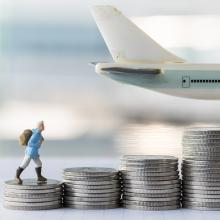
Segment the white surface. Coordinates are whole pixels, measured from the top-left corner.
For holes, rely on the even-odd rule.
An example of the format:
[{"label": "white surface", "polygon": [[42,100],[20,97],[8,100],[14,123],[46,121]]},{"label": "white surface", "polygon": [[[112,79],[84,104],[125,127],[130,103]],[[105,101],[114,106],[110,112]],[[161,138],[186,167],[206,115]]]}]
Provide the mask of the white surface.
[{"label": "white surface", "polygon": [[[16,167],[20,163],[19,158],[15,158],[11,159],[0,159],[0,191],[1,195],[0,216],[0,220],[51,220],[49,219],[57,220],[87,220],[85,219],[94,220],[142,220],[146,219],[153,220],[187,220],[191,219],[196,220],[203,220],[210,219],[215,220],[219,219],[220,212],[214,211],[213,212],[207,211],[196,211],[183,209],[170,211],[143,211],[122,209],[102,210],[81,210],[69,209],[65,208],[61,209],[44,211],[20,211],[8,210],[2,207],[2,198],[4,182],[6,180],[13,178]],[[45,167],[44,172],[45,176],[49,178],[61,179],[61,172],[62,168],[74,166],[100,166],[117,167],[119,164],[119,158],[110,159],[108,158],[88,158],[81,158],[77,159],[73,158],[72,159],[62,158],[47,159],[42,158]],[[34,168],[32,163],[27,169],[23,176],[24,177],[34,177],[34,171],[30,171]]]}]

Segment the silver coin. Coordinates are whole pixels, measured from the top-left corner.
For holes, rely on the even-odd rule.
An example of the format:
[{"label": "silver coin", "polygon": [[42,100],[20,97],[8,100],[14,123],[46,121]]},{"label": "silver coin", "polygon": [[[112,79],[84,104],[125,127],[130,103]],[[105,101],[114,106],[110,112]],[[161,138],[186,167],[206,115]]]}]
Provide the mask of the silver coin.
[{"label": "silver coin", "polygon": [[137,172],[135,171],[140,172],[154,173],[175,172],[176,172],[178,168],[176,167],[172,169],[173,168],[165,168],[165,169],[158,167],[160,168],[151,169],[144,167],[134,168],[136,167],[128,167],[130,168],[123,166],[122,167],[121,165],[120,170],[124,171],[122,170],[126,170],[132,172]]},{"label": "silver coin", "polygon": [[200,144],[198,143],[206,144],[210,144],[214,143],[214,144],[216,143],[217,145],[220,141],[220,140],[219,138],[213,139],[215,138],[199,138],[195,139],[197,138],[192,139],[192,138],[190,139],[185,136],[185,137],[182,138],[182,143],[186,144],[185,143],[189,144],[193,143],[191,144]]},{"label": "silver coin", "polygon": [[218,153],[219,155],[220,151],[220,147],[216,148],[212,147],[213,148],[196,147],[183,147],[183,154],[188,153],[194,153],[192,154],[200,153],[204,153],[202,154],[209,153],[211,154]]},{"label": "silver coin", "polygon": [[154,164],[136,163],[129,163],[121,162],[120,165],[120,167],[127,169],[133,168],[134,170],[134,168],[139,169],[146,169],[151,170],[166,169],[176,170],[178,167],[178,163],[174,163]]},{"label": "silver coin", "polygon": [[65,172],[75,173],[79,175],[87,176],[88,175],[93,175],[91,176],[95,175],[102,176],[102,175],[106,176],[106,174],[117,174],[118,172],[117,170],[112,168],[98,167],[75,167],[71,168],[65,168],[64,171]]},{"label": "silver coin", "polygon": [[205,154],[204,155],[198,154],[190,154],[192,155],[187,154],[183,154],[183,159],[186,160],[192,160],[196,161],[195,164],[198,161],[206,161],[207,163],[210,162],[220,162],[220,156],[216,154],[217,155]]},{"label": "silver coin", "polygon": [[202,139],[200,140],[207,139],[220,139],[220,135],[183,135],[183,139],[190,139],[188,140],[193,139],[191,140],[198,139]]},{"label": "silver coin", "polygon": [[220,173],[209,173],[205,172],[207,173],[203,172],[205,173],[199,172],[187,172],[183,171],[182,174],[184,176],[190,177],[191,176],[195,177],[210,178],[220,178]]},{"label": "silver coin", "polygon": [[65,179],[67,180],[78,181],[76,180],[87,181],[105,181],[118,180],[119,176],[120,175],[108,176],[89,176],[91,177],[85,176],[78,176],[68,175],[64,175],[62,176],[65,181]]},{"label": "silver coin", "polygon": [[212,163],[201,164],[199,160],[198,162],[200,163],[189,164],[191,163],[184,163],[183,162],[182,167],[187,168],[196,168],[200,169],[198,168],[203,169],[212,169],[219,168],[220,164],[217,162],[216,164]]},{"label": "silver coin", "polygon": [[64,198],[65,196],[74,197],[80,197],[91,198],[95,198],[93,197],[98,198],[98,197],[101,198],[112,197],[116,197],[121,195],[121,191],[117,192],[107,193],[78,193],[68,192],[64,192]]},{"label": "silver coin", "polygon": [[213,135],[216,134],[220,134],[220,127],[192,127],[185,129],[184,134],[209,134]]},{"label": "silver coin", "polygon": [[75,204],[71,204],[65,203],[64,206],[69,208],[82,209],[90,210],[91,209],[110,209],[119,208],[120,206],[120,204],[103,205],[89,205]]},{"label": "silver coin", "polygon": [[11,202],[15,202],[28,203],[43,202],[58,201],[62,199],[61,195],[57,197],[53,197],[39,198],[22,198],[10,197],[4,196],[4,201]]},{"label": "silver coin", "polygon": [[182,140],[183,142],[187,141],[192,142],[198,142],[198,141],[202,142],[205,141],[203,142],[210,141],[220,141],[220,137],[218,136],[211,136],[213,137],[205,136],[183,136]]},{"label": "silver coin", "polygon": [[117,180],[100,181],[92,181],[88,180],[88,181],[77,180],[71,181],[73,180],[65,180],[64,183],[68,183],[76,185],[82,185],[87,186],[85,185],[93,186],[91,185],[96,186],[100,186],[107,185],[118,184],[119,182],[118,178]]},{"label": "silver coin", "polygon": [[183,181],[183,183],[181,184],[186,185],[191,185],[202,186],[209,187],[220,186],[220,181],[212,182],[206,182],[192,181]]},{"label": "silver coin", "polygon": [[162,163],[177,162],[178,160],[178,158],[172,156],[162,155],[124,155],[123,157],[122,155],[121,161],[145,161],[147,164],[147,162],[152,163]]},{"label": "silver coin", "polygon": [[183,200],[187,202],[189,201],[190,202],[197,202],[201,203],[199,202],[206,203],[219,203],[220,205],[220,199],[216,198],[215,199],[211,198],[201,198],[191,197],[193,198],[184,196]]},{"label": "silver coin", "polygon": [[24,206],[29,207],[27,206],[35,207],[33,206],[37,207],[40,206],[38,207],[45,206],[51,206],[60,205],[61,203],[61,201],[57,201],[43,202],[34,202],[36,203],[30,202],[32,203],[26,202],[20,202],[4,201],[4,205],[9,206],[22,206],[22,207]]},{"label": "silver coin", "polygon": [[183,176],[182,175],[183,181],[190,181],[205,182],[219,182],[220,180],[220,178],[215,177],[215,178],[208,177],[210,178],[204,177],[200,177],[186,176],[187,175]]},{"label": "silver coin", "polygon": [[104,192],[102,193],[116,192],[121,190],[121,186],[117,187],[116,189],[116,187],[104,189],[92,189],[82,188],[66,187],[64,189],[65,192],[76,192],[91,193],[100,193]]},{"label": "silver coin", "polygon": [[87,205],[92,206],[94,205],[99,206],[97,205],[102,206],[106,206],[115,204],[119,204],[119,201],[108,201],[102,202],[104,201],[98,202],[99,201],[93,202],[95,201],[90,201],[84,202],[86,201],[81,201],[65,200],[64,202],[65,204],[74,205],[84,205],[89,206]]},{"label": "silver coin", "polygon": [[144,181],[165,181],[178,180],[179,178],[179,176],[177,175],[173,176],[169,176],[159,177],[158,176],[154,177],[146,177],[136,176],[132,176],[127,174],[123,174],[122,177],[123,180],[125,181],[129,180]]},{"label": "silver coin", "polygon": [[220,203],[218,202],[194,202],[188,201],[184,201],[182,202],[184,206],[186,205],[190,206],[188,205],[195,206],[203,207],[212,208],[220,208]]},{"label": "silver coin", "polygon": [[136,171],[134,172],[125,170],[121,170],[121,173],[124,174],[132,176],[148,177],[164,176],[174,176],[179,174],[179,172],[177,171],[169,172],[153,173],[143,172],[139,171],[141,172]]},{"label": "silver coin", "polygon": [[220,153],[220,152],[215,152],[217,151],[213,152],[209,152],[211,151],[207,152],[203,151],[204,152],[200,151],[195,151],[183,150],[183,155],[186,156],[196,156],[207,157],[205,156],[212,157],[219,157]]},{"label": "silver coin", "polygon": [[220,207],[218,208],[204,207],[202,207],[194,205],[187,204],[183,204],[183,208],[194,209],[192,210],[206,211],[220,211]]},{"label": "silver coin", "polygon": [[192,168],[186,168],[184,167],[181,169],[182,173],[188,173],[186,174],[190,173],[194,173],[198,174],[197,173],[201,174],[205,173],[203,174],[211,174],[215,175],[220,174],[220,169],[218,168],[203,168],[203,169],[196,167],[198,168],[194,168],[190,167]]},{"label": "silver coin", "polygon": [[122,204],[133,205],[143,206],[156,207],[166,206],[179,205],[180,203],[180,201],[179,200],[167,201],[136,201],[132,200],[134,201],[128,200],[122,200]]},{"label": "silver coin", "polygon": [[124,183],[123,185],[123,189],[126,188],[144,189],[154,189],[152,190],[165,189],[180,188],[181,186],[180,182],[179,184],[167,185],[149,185],[133,184],[128,184]]},{"label": "silver coin", "polygon": [[69,201],[70,200],[74,201],[89,202],[104,202],[115,201],[119,202],[120,198],[119,196],[115,197],[76,197],[66,196],[64,197],[65,201]]},{"label": "silver coin", "polygon": [[204,161],[220,161],[220,157],[215,156],[217,157],[208,156],[210,155],[204,156],[191,156],[183,155],[183,159],[186,160],[191,159],[189,160]]},{"label": "silver coin", "polygon": [[194,143],[188,143],[182,142],[183,149],[187,150],[196,151],[198,149],[200,151],[205,151],[203,152],[210,150],[210,152],[215,151],[215,150],[218,151],[220,150],[220,148],[218,144],[213,143],[209,144],[210,143],[206,144],[208,143],[203,144],[205,143],[198,143],[200,144]]},{"label": "silver coin", "polygon": [[150,186],[155,185],[161,185],[161,187],[164,185],[171,185],[180,183],[180,182],[179,180],[163,181],[154,181],[156,182],[152,181],[143,181],[129,180],[127,180],[123,182],[126,182],[126,184],[130,184],[128,183],[132,184],[137,185],[135,184],[139,185],[138,184],[144,185],[148,186],[146,185],[152,185]]},{"label": "silver coin", "polygon": [[187,172],[197,172],[195,173],[199,172],[212,173],[220,173],[220,167],[213,168],[207,167],[209,168],[206,168],[202,167],[204,168],[196,167],[189,167],[183,166],[182,169],[182,171]]},{"label": "silver coin", "polygon": [[148,194],[153,194],[153,193],[155,194],[162,193],[160,194],[165,193],[171,193],[180,192],[180,189],[178,188],[168,189],[154,190],[140,189],[126,188],[127,189],[122,190],[126,192],[141,193],[146,194],[150,193]]},{"label": "silver coin", "polygon": [[62,189],[60,186],[59,188],[47,189],[42,189],[32,190],[34,189],[29,190],[21,189],[22,190],[14,189],[5,189],[5,193],[9,193],[22,194],[38,194],[53,193],[57,193],[62,191]]},{"label": "silver coin", "polygon": [[142,167],[150,169],[154,169],[158,168],[158,166],[161,168],[173,168],[178,167],[178,162],[173,163],[169,163],[155,164],[150,164],[142,162],[138,162],[137,160],[137,162],[121,161],[120,165],[122,166],[131,167]]},{"label": "silver coin", "polygon": [[201,163],[195,164],[197,163],[191,164],[184,164],[186,163],[182,164],[182,168],[183,167],[187,169],[188,167],[188,169],[192,168],[193,170],[193,168],[198,169],[217,169],[219,168],[218,164],[219,165],[218,163],[214,164],[213,163],[207,164],[209,163],[205,164],[199,164]]},{"label": "silver coin", "polygon": [[70,184],[66,183],[65,185],[64,183],[64,187],[67,187],[79,189],[106,189],[119,188],[120,186],[120,184],[119,183],[115,184],[103,185],[84,185],[74,184]]},{"label": "silver coin", "polygon": [[167,198],[180,196],[180,191],[173,193],[163,193],[159,194],[151,193],[145,194],[147,193],[138,193],[126,192],[127,191],[123,192],[123,195],[133,197],[139,197],[143,198],[141,197],[150,198]]},{"label": "silver coin", "polygon": [[21,194],[15,193],[14,192],[10,193],[4,192],[4,196],[13,198],[17,198],[32,199],[39,199],[44,198],[57,197],[62,195],[62,192],[54,193],[50,193],[34,194],[27,193],[25,194],[26,193]]},{"label": "silver coin", "polygon": [[204,199],[220,199],[220,194],[214,195],[216,194],[210,194],[212,195],[206,194],[199,194],[187,193],[183,193],[183,197],[193,198]]},{"label": "silver coin", "polygon": [[175,201],[179,201],[180,199],[180,195],[177,197],[169,197],[159,198],[143,197],[123,196],[123,200],[131,201],[135,201],[148,202],[146,201],[153,202],[159,202],[163,201],[161,202]]},{"label": "silver coin", "polygon": [[182,144],[183,148],[190,149],[195,149],[193,148],[198,149],[196,148],[201,149],[199,148],[206,150],[206,149],[210,149],[210,151],[217,149],[219,149],[219,144],[217,143],[207,143],[209,144],[205,143],[198,143],[200,144],[196,143],[188,143],[190,142],[186,143],[182,142]]},{"label": "silver coin", "polygon": [[18,190],[25,189],[48,189],[60,187],[61,183],[60,181],[48,179],[46,182],[38,182],[37,180],[33,179],[24,179],[22,182],[22,184],[18,184],[16,180],[10,180],[5,182],[5,187],[9,189],[20,189]]},{"label": "silver coin", "polygon": [[184,184],[182,187],[184,188],[182,189],[194,189],[201,190],[205,190],[210,191],[208,190],[215,191],[220,191],[220,186],[215,186],[217,187],[212,186],[214,187],[208,186],[210,187],[205,186],[193,185],[188,185]]},{"label": "silver coin", "polygon": [[194,165],[199,165],[204,166],[209,165],[207,166],[214,165],[218,164],[219,166],[220,162],[220,161],[198,161],[190,159],[184,160],[184,158],[182,162],[183,164]]},{"label": "silver coin", "polygon": [[160,206],[156,207],[143,206],[133,205],[124,204],[122,205],[123,207],[124,208],[137,210],[152,211],[157,211],[168,210],[172,210],[179,209],[180,207],[180,205],[164,206],[158,207]]},{"label": "silver coin", "polygon": [[3,206],[8,209],[17,210],[29,211],[40,210],[48,210],[61,208],[62,206],[61,204],[57,205],[47,206],[16,206],[8,205],[4,204]]},{"label": "silver coin", "polygon": [[183,192],[186,193],[191,194],[189,193],[196,194],[209,195],[216,194],[214,195],[219,195],[220,193],[220,191],[216,191],[206,190],[202,190],[188,189],[183,189]]},{"label": "silver coin", "polygon": [[65,192],[81,193],[91,193],[95,194],[98,193],[96,194],[101,193],[110,193],[117,192],[121,191],[121,188],[105,189],[95,190],[79,189],[69,188],[65,188]]},{"label": "silver coin", "polygon": [[92,182],[98,181],[96,182],[103,181],[107,181],[118,180],[119,177],[118,176],[110,177],[94,177],[96,176],[92,177],[81,177],[67,176],[63,176],[64,180],[65,182],[65,180],[74,181],[87,181],[85,182],[90,181],[94,181]]},{"label": "silver coin", "polygon": [[184,142],[184,146],[185,144],[190,145],[192,145],[197,144],[197,145],[201,144],[203,145],[216,144],[216,145],[220,144],[220,139],[202,139],[204,140],[199,139],[195,140],[197,139],[192,140],[191,138],[191,140],[183,139],[182,141],[182,145]]}]

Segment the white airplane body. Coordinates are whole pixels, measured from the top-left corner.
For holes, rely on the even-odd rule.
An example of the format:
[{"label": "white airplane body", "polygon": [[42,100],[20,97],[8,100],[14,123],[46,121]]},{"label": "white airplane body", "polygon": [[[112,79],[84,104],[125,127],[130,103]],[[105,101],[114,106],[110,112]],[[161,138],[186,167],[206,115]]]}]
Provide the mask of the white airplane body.
[{"label": "white airplane body", "polygon": [[115,8],[111,6],[93,6],[92,11],[93,15],[101,33],[113,58],[114,63],[97,63],[95,68],[96,72],[117,81],[124,83],[133,85],[171,95],[175,96],[199,99],[220,99],[220,64],[193,64],[187,63],[182,59],[164,49]]}]

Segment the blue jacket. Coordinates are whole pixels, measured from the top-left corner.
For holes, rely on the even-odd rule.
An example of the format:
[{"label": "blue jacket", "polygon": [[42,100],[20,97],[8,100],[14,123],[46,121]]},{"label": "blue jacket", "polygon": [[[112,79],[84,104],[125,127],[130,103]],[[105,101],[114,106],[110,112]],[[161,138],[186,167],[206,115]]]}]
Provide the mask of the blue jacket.
[{"label": "blue jacket", "polygon": [[25,155],[27,155],[31,157],[31,158],[35,158],[40,156],[39,155],[38,151],[41,145],[41,142],[43,138],[41,132],[36,128],[34,129],[32,129],[32,135],[29,140],[28,143],[28,145],[25,150]]}]

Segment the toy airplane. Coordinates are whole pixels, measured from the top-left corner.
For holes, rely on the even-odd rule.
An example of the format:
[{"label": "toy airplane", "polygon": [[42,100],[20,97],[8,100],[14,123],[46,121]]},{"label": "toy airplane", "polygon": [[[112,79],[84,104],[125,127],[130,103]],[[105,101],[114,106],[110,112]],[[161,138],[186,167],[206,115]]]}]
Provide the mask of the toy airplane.
[{"label": "toy airplane", "polygon": [[158,44],[119,11],[115,8],[111,6],[94,6],[92,9],[92,13],[100,31],[114,60],[114,63],[95,63],[95,68],[96,72],[117,81],[145,88],[159,92],[175,96],[199,99],[220,99],[220,64],[195,64],[185,63],[185,60],[173,54],[166,50]]}]

